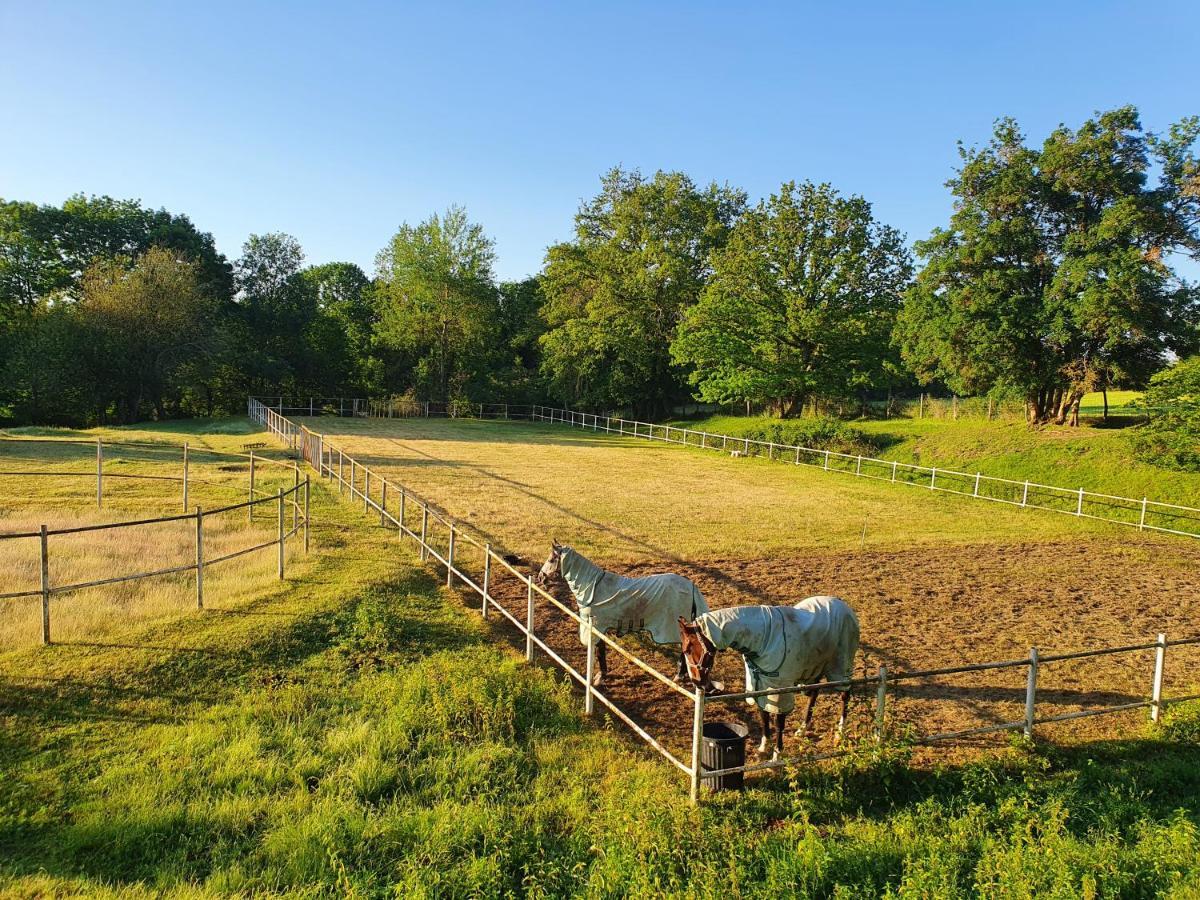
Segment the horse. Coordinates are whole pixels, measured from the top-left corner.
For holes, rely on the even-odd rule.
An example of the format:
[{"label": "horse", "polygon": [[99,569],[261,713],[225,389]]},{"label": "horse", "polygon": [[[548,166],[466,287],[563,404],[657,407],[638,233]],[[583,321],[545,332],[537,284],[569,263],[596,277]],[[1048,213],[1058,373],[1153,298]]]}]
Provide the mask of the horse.
[{"label": "horse", "polygon": [[[810,597],[792,606],[745,606],[722,609],[700,615],[690,624],[681,616],[678,621],[682,648],[690,682],[707,692],[714,690],[710,675],[718,650],[733,649],[742,654],[745,667],[747,692],[814,684],[823,679],[832,683],[850,681],[859,643],[859,624],[851,607],[840,598],[829,596]],[[772,713],[775,721],[774,761],[781,757],[786,716],[795,708],[795,692],[749,697],[746,702],[758,707],[763,734],[757,750],[766,754],[772,737]],[[812,717],[819,688],[809,689],[803,731],[810,739],[814,736]],[[842,687],[842,705],[835,740],[840,741],[848,711],[849,684]]]},{"label": "horse", "polygon": [[[549,556],[537,575],[538,583],[544,585],[550,577],[561,577],[571,590],[580,612],[580,640],[586,647],[590,641],[589,623],[599,632],[622,636],[631,632],[648,632],[652,640],[661,646],[678,642],[677,619],[692,621],[697,615],[708,612],[709,608],[698,588],[689,579],[677,574],[666,573],[633,578],[606,571],[569,546],[560,545],[555,539]],[[606,644],[602,641],[597,646],[598,673],[593,677],[593,684],[600,685],[607,672]],[[681,653],[675,680],[684,681],[687,670]]]}]

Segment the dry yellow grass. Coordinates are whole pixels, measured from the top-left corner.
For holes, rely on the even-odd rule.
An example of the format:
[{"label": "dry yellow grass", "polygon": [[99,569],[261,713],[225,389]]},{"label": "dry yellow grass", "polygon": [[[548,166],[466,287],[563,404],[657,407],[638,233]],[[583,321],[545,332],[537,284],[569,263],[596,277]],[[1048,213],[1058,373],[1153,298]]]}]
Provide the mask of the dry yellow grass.
[{"label": "dry yellow grass", "polygon": [[[164,446],[149,448],[109,444],[105,446],[103,507],[96,506],[95,446],[43,441],[0,441],[0,594],[40,590],[40,540],[36,537],[4,537],[11,534],[79,527],[177,515],[183,512],[181,435],[172,433]],[[49,575],[51,588],[195,564],[195,519],[176,521],[48,536]],[[51,636],[56,642],[98,641],[133,625],[171,617],[196,607],[195,572],[185,572],[62,592],[51,599]],[[205,567],[205,606],[233,606],[259,594],[277,579],[275,548],[270,547]],[[206,454],[194,445],[189,461],[189,513],[199,506],[209,510],[247,500],[249,461]],[[205,559],[211,559],[275,539],[277,532],[277,506],[271,501],[257,506],[252,523],[244,509],[204,516]],[[41,598],[36,596],[0,600],[0,653],[41,641]],[[292,470],[265,462],[256,466],[256,494],[261,497],[292,486]],[[287,541],[285,559],[289,562],[301,552],[299,538]],[[286,529],[293,527],[293,509],[285,508]]]},{"label": "dry yellow grass", "polygon": [[537,557],[555,536],[601,558],[617,560],[776,556],[809,549],[831,550],[870,549],[1059,539],[1084,534],[1122,535],[1116,526],[934,493],[911,486],[896,485],[756,459],[735,459],[716,453],[553,426],[466,420],[373,420],[317,418],[305,423],[363,462],[430,499],[458,519],[475,526],[515,552]]}]

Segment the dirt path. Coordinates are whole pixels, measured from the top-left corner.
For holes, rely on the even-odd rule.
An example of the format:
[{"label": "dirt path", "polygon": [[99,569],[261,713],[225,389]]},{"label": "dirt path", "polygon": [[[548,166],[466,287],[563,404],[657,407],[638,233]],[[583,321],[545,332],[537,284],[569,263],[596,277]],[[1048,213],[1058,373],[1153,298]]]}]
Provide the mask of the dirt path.
[{"label": "dirt path", "polygon": [[[1117,546],[1105,541],[1019,544],[753,559],[711,559],[671,567],[694,579],[713,607],[758,603],[792,603],[812,594],[831,593],[844,597],[856,609],[863,630],[858,670],[874,672],[882,661],[893,673],[1025,657],[1035,644],[1043,654],[1152,641],[1161,630],[1169,639],[1200,635],[1200,548],[1184,542],[1136,539]],[[898,683],[888,701],[895,726],[926,735],[1022,718],[1026,670],[1021,668]],[[1153,651],[1043,666],[1039,681],[1038,716],[1147,699],[1153,670]],[[611,674],[604,691],[671,747],[687,747],[691,706],[610,652]],[[574,622],[544,602],[535,615],[536,632],[582,671],[585,659]],[[1146,718],[1145,710],[1045,727],[1042,733],[1057,740],[1079,740],[1120,733]],[[1165,695],[1192,693],[1200,681],[1200,649],[1179,647],[1169,651]],[[526,591],[514,577],[494,577],[493,590],[508,609],[523,619]],[[717,673],[734,691],[741,688],[741,659],[726,652],[718,658]],[[666,673],[673,672],[674,656],[629,637],[626,643]],[[853,726],[863,732],[870,726],[872,697],[865,691],[853,701]],[[995,737],[956,742],[954,751],[939,747],[940,759],[997,741]],[[828,697],[818,706],[818,728],[831,729],[837,702]],[[633,575],[650,574],[663,566],[609,563],[607,567]],[[712,704],[710,718],[747,718],[741,704],[720,711]],[[570,593],[560,586],[556,596],[568,603]]]}]

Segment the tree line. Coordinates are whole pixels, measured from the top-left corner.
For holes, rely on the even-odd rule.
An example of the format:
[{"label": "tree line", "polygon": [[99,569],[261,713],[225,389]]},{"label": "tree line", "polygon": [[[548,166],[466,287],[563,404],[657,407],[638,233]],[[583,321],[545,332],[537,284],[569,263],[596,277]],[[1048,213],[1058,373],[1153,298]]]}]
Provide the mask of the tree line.
[{"label": "tree line", "polygon": [[698,185],[684,173],[611,170],[577,212],[571,239],[548,247],[542,272],[521,282],[496,279],[494,242],[459,206],[399,229],[380,251],[371,277],[351,262],[306,266],[301,245],[284,233],[253,235],[231,263],[187,217],[105,197],[75,196],[60,206],[0,201],[0,415],[11,421],[78,424],[240,411],[247,394],[342,395],[408,394],[421,399],[558,403],[654,416],[688,400],[756,404],[790,417],[813,403],[863,399],[920,384],[1025,401],[1031,423],[1075,421],[1083,394],[1106,387],[1144,387],[1156,372],[1200,347],[1200,293],[1173,266],[1183,256],[1200,259],[1200,118],[1186,118],[1159,135],[1144,129],[1134,108],[1124,106],[1055,132],[1033,147],[1013,120],[1000,120],[986,146],[960,149],[961,164],[947,183],[955,204],[950,220],[910,250],[899,231],[877,220],[868,201],[813,182],[788,182],[757,204],[729,184]]}]

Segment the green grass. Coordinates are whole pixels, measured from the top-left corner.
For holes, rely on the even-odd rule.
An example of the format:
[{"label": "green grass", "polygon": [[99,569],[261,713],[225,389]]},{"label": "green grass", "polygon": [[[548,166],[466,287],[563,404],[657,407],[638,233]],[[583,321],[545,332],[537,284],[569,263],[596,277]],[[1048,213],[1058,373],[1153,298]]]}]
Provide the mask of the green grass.
[{"label": "green grass", "polygon": [[6,896],[566,896],[1037,897],[1194,895],[1200,891],[1200,711],[1180,707],[1165,726],[1124,740],[1065,750],[1013,746],[978,762],[931,771],[908,766],[903,746],[865,747],[840,764],[757,781],[752,789],[689,808],[681,776],[636,745],[622,728],[580,716],[580,702],[553,672],[527,664],[411,553],[322,486],[314,492],[315,541],[323,549],[252,599],[87,641],[0,654],[0,893]]},{"label": "green grass", "polygon": [[[1084,487],[1088,490],[1138,499],[1145,497],[1163,502],[1200,507],[1200,475],[1165,470],[1134,459],[1127,430],[1085,426],[1032,429],[1020,422],[967,419],[908,419],[855,421],[851,424],[871,437],[881,448],[875,455],[885,460],[957,469],[962,471],[1073,489]],[[757,417],[714,416],[699,420],[689,420],[687,427],[738,436],[768,420]]]}]

